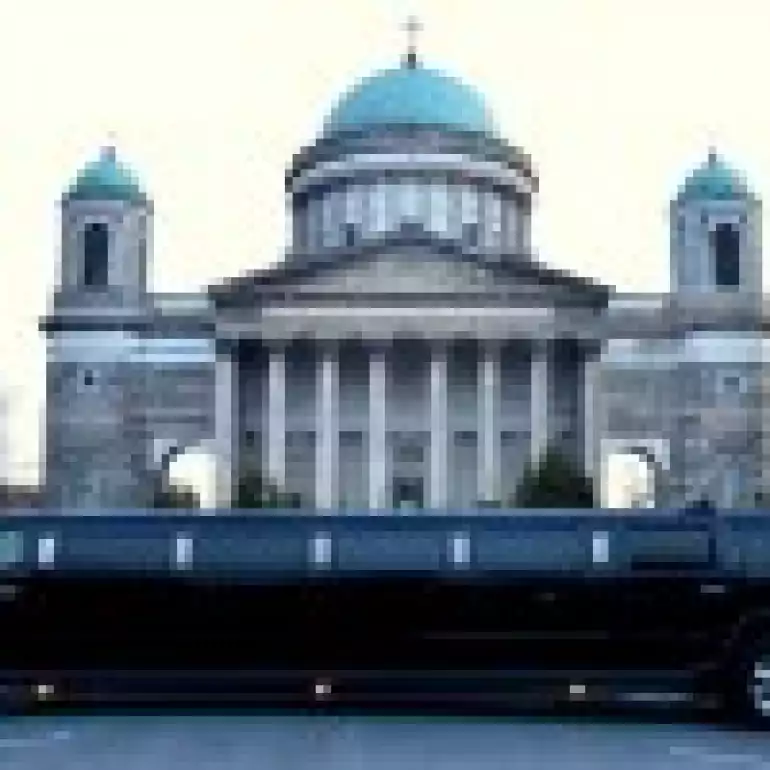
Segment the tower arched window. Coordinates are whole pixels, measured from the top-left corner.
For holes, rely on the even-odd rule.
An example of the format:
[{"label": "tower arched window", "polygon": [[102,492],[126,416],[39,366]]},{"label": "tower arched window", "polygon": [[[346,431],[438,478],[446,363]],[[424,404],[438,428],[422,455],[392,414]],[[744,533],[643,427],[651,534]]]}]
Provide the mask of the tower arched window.
[{"label": "tower arched window", "polygon": [[108,224],[100,222],[94,222],[87,225],[83,233],[83,285],[90,288],[102,288],[108,285],[108,274],[109,242],[110,236]]},{"label": "tower arched window", "polygon": [[737,227],[730,223],[719,223],[710,234],[711,245],[714,263],[716,285],[721,288],[737,288],[740,284],[740,233]]}]

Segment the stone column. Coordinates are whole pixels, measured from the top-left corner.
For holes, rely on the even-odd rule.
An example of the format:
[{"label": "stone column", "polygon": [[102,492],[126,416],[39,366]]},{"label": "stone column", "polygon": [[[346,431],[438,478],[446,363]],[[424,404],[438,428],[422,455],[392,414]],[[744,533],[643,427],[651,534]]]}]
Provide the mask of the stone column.
[{"label": "stone column", "polygon": [[600,365],[600,351],[589,347],[582,359],[582,366],[581,391],[583,412],[582,429],[584,467],[586,476],[592,480],[596,503],[601,504],[601,452],[600,417],[598,409]]},{"label": "stone column", "polygon": [[316,507],[323,509],[330,509],[336,505],[338,496],[339,460],[338,414],[339,406],[338,394],[339,388],[339,363],[337,346],[331,342],[326,342],[321,345],[317,384],[316,473]]},{"label": "stone column", "polygon": [[267,468],[271,482],[277,485],[281,490],[285,487],[286,477],[286,465],[285,461],[286,447],[286,346],[284,342],[276,341],[269,344],[268,377],[268,393],[266,417],[267,432],[266,443]]},{"label": "stone column", "polygon": [[547,447],[549,436],[549,428],[548,423],[550,394],[549,371],[549,354],[547,340],[531,340],[530,404],[530,424],[531,428],[530,443],[530,459],[533,465],[537,465]]},{"label": "stone column", "polygon": [[369,488],[369,509],[379,509],[388,507],[386,498],[387,488],[386,426],[387,414],[386,404],[387,387],[386,351],[384,346],[377,346],[370,349],[369,366],[369,441],[368,461]]},{"label": "stone column", "polygon": [[500,437],[498,416],[499,412],[500,384],[500,346],[496,341],[486,340],[479,345],[481,354],[478,370],[478,393],[477,397],[478,407],[478,489],[477,496],[479,500],[498,500],[500,496]]},{"label": "stone column", "polygon": [[216,453],[216,493],[217,507],[227,508],[232,505],[237,464],[235,454],[236,446],[238,405],[237,400],[238,381],[237,352],[234,345],[221,345],[217,345],[215,367],[215,385],[214,426]]},{"label": "stone column", "polygon": [[443,341],[431,342],[430,381],[430,462],[429,505],[432,509],[445,507],[447,503],[447,471],[448,449],[447,412],[447,344]]}]

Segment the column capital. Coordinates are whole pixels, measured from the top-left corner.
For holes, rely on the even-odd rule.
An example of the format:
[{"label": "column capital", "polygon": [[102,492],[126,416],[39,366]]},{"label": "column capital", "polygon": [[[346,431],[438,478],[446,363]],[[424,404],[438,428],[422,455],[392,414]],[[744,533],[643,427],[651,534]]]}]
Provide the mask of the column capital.
[{"label": "column capital", "polygon": [[581,351],[584,361],[595,362],[600,361],[604,350],[604,340],[599,340],[597,341],[586,341],[581,344]]},{"label": "column capital", "polygon": [[272,338],[266,339],[262,338],[262,344],[272,353],[285,353],[291,342],[291,340],[283,338]]},{"label": "column capital", "polygon": [[338,354],[342,341],[340,338],[330,338],[324,337],[315,339],[314,344],[322,354],[329,355]]},{"label": "column capital", "polygon": [[217,338],[215,341],[215,353],[218,358],[234,358],[238,351],[239,345],[239,340]]},{"label": "column capital", "polygon": [[482,337],[478,339],[479,348],[486,354],[490,354],[499,355],[506,341],[500,338]]},{"label": "column capital", "polygon": [[430,347],[431,354],[446,355],[452,343],[451,339],[444,337],[437,337],[435,338],[427,338],[426,341]]},{"label": "column capital", "polygon": [[392,350],[392,341],[377,339],[364,341],[363,348],[370,354],[379,355],[383,356]]},{"label": "column capital", "polygon": [[530,338],[529,342],[531,353],[533,359],[541,359],[547,357],[549,354],[553,345],[553,340],[546,338]]}]

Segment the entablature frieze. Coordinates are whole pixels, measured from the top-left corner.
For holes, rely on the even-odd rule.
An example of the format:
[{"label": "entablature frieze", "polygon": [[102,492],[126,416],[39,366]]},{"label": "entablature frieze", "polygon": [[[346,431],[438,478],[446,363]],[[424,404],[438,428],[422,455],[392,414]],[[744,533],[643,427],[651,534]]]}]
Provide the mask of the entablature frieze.
[{"label": "entablature frieze", "polygon": [[595,317],[585,313],[565,314],[551,308],[482,307],[456,308],[447,307],[431,309],[394,307],[348,308],[284,308],[263,309],[261,313],[221,320],[217,327],[217,337],[224,339],[244,339],[257,338],[283,340],[301,337],[312,340],[355,338],[374,340],[406,335],[432,340],[450,337],[493,341],[500,339],[574,338],[597,344],[603,339],[601,326]]}]

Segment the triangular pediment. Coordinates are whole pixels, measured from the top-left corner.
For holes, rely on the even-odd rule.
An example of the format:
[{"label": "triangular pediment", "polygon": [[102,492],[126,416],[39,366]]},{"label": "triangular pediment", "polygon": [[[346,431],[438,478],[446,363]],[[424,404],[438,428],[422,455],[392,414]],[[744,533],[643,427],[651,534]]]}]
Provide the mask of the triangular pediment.
[{"label": "triangular pediment", "polygon": [[359,248],[326,253],[322,257],[294,256],[277,266],[239,278],[211,292],[219,303],[249,304],[260,296],[283,296],[287,293],[354,297],[358,300],[367,296],[402,294],[406,296],[428,298],[432,295],[518,295],[558,303],[569,298],[601,302],[606,289],[589,280],[547,267],[536,260],[518,255],[485,255],[468,251],[458,242],[446,241],[424,234],[413,237],[402,233],[386,242],[362,244]]}]

